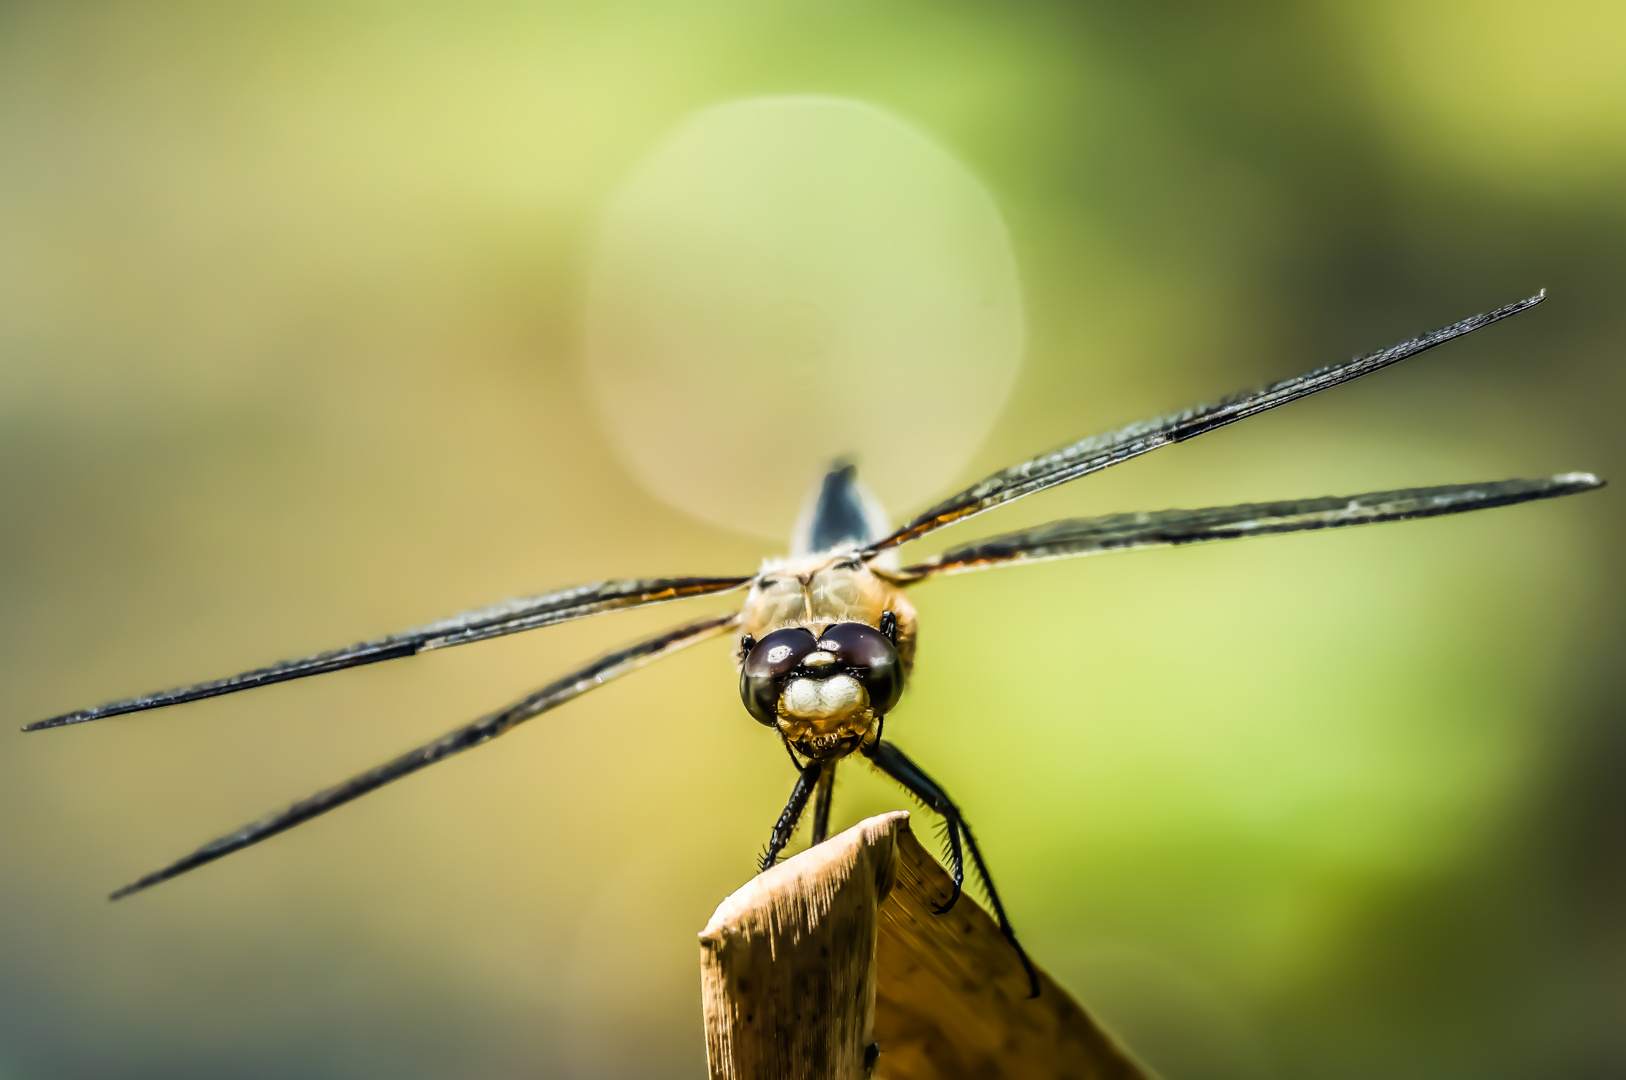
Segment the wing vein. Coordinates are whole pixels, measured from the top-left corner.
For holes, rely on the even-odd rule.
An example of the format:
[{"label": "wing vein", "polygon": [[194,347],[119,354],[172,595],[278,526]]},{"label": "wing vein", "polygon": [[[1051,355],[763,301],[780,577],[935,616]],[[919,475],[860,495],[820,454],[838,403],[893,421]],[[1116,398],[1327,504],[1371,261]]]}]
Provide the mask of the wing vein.
[{"label": "wing vein", "polygon": [[719,635],[739,621],[736,613],[690,623],[605,655],[582,668],[556,680],[503,709],[493,712],[378,766],[209,842],[190,854],[111,893],[110,900],[122,898],[243,849],[354,800],[400,778],[496,738],[524,722],[564,704],[605,683],[698,642]]},{"label": "wing vein", "polygon": [[296,659],[286,660],[227,677],[123,699],[41,720],[23,727],[25,732],[55,728],[219,696],[268,685],[545,627],[596,614],[729,591],[752,580],[748,577],[685,577],[605,581],[503,602],[442,619],[414,629]]},{"label": "wing vein", "polygon": [[1384,491],[1352,495],[1066,519],[973,542],[893,573],[894,580],[907,582],[1001,566],[1157,546],[1166,546],[1433,517],[1569,495],[1601,487],[1604,483],[1589,473],[1569,473],[1542,479],[1524,479]]},{"label": "wing vein", "polygon": [[1539,304],[1545,297],[1545,292],[1372,353],[1217,401],[1131,424],[1117,430],[1090,437],[993,474],[931,508],[864,551],[867,557],[1006,503],[1132,459],[1166,445],[1182,441],[1379,370]]}]

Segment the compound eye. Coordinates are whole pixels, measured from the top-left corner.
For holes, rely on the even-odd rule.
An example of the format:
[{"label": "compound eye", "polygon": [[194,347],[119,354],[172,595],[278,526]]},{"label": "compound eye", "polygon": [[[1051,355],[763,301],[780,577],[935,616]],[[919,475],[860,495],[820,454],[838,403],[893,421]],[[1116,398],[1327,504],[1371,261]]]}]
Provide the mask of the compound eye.
[{"label": "compound eye", "polygon": [[867,667],[895,662],[895,650],[890,641],[877,629],[861,623],[839,623],[826,628],[818,642],[818,647],[836,657],[837,662],[845,666]]},{"label": "compound eye", "polygon": [[860,623],[840,623],[826,629],[818,641],[819,648],[832,654],[838,665],[851,671],[865,686],[871,703],[878,714],[886,714],[897,702],[903,690],[903,675],[894,644],[876,628]]},{"label": "compound eye", "polygon": [[797,667],[803,657],[817,648],[816,641],[811,631],[801,627],[791,627],[775,631],[766,635],[751,648],[744,662],[744,671],[758,677],[779,677]]},{"label": "compound eye", "polygon": [[774,726],[777,720],[777,706],[784,678],[801,664],[802,659],[817,648],[813,634],[808,629],[793,627],[775,631],[765,636],[750,649],[741,668],[740,691],[743,703],[754,718],[765,725]]}]

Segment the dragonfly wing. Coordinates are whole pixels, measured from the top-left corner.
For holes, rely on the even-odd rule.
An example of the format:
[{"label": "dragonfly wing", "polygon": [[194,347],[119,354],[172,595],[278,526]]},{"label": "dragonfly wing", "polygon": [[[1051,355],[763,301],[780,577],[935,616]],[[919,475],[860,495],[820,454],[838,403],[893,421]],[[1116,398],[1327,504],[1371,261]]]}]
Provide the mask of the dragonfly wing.
[{"label": "dragonfly wing", "polygon": [[1532,307],[1544,300],[1545,292],[1376,352],[1208,404],[1129,425],[1118,430],[1094,436],[994,474],[937,505],[865,550],[868,557],[999,505],[1135,458],[1165,445],[1179,442],[1381,369]]},{"label": "dragonfly wing", "polygon": [[732,590],[752,580],[748,577],[713,578],[685,577],[677,578],[606,581],[508,601],[446,618],[411,630],[296,659],[282,661],[233,676],[124,699],[35,722],[21,729],[26,732],[54,728],[208,698],[272,684],[407,656],[430,650],[474,642],[547,626],[600,613]]},{"label": "dragonfly wing", "polygon": [[1183,544],[1438,516],[1578,493],[1603,486],[1603,482],[1588,473],[1571,473],[1544,479],[1522,479],[1196,509],[1180,509],[1062,520],[965,545],[896,572],[895,578],[908,581],[1020,563],[1044,561],[1126,549]]},{"label": "dragonfly wing", "polygon": [[387,784],[503,734],[526,721],[566,703],[604,683],[693,644],[720,635],[738,622],[737,613],[691,623],[606,655],[583,668],[554,681],[504,709],[485,716],[379,766],[216,839],[183,858],[112,893],[110,899],[122,898],[252,845],[356,799]]}]

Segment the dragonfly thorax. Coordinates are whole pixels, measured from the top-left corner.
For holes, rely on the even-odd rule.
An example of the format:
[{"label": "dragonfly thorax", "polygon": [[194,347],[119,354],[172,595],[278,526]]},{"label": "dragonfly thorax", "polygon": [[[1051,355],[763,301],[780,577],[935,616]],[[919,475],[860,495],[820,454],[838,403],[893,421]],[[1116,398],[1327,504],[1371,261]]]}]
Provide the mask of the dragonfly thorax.
[{"label": "dragonfly thorax", "polygon": [[[896,646],[906,672],[912,667],[916,632],[915,610],[900,588],[863,558],[856,548],[848,547],[806,555],[766,561],[753,581],[739,617],[741,633],[758,640],[779,629],[801,626],[817,636],[824,628],[839,623],[860,623],[879,629],[884,612],[892,611],[897,622]],[[744,662],[744,650],[736,652],[736,662]]]}]

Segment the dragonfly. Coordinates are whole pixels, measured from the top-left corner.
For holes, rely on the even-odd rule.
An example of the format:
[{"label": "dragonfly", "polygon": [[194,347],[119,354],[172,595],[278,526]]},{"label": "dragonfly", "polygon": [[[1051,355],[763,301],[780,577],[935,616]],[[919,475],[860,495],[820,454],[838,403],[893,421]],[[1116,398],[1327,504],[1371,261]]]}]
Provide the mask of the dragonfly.
[{"label": "dragonfly", "polygon": [[499,603],[386,636],[214,680],[102,704],[28,724],[24,732],[53,729],[210,698],[649,605],[744,591],[737,610],[691,621],[599,657],[499,710],[225,835],[110,894],[124,898],[272,837],[395,781],[496,738],[609,682],[702,641],[732,636],[741,700],[750,717],[776,734],[798,775],[760,860],[761,871],[773,866],[789,843],[812,800],[811,841],[821,843],[828,833],[837,762],[858,754],[942,818],[953,889],[936,910],[946,914],[960,898],[970,863],[1001,931],[1019,956],[1035,996],[1039,985],[1035,968],[1019,942],[967,817],[940,784],[884,734],[884,723],[908,684],[916,653],[917,617],[906,590],[930,578],[1110,552],[1434,517],[1575,494],[1604,486],[1590,472],[1213,507],[1069,518],[964,544],[904,566],[895,549],[968,518],[1375,372],[1534,307],[1545,292],[1346,362],[1087,438],[992,474],[891,530],[850,463],[836,463],[816,488],[786,556],[766,559],[753,574],[728,577],[666,577],[602,581]]}]

